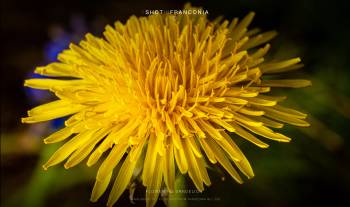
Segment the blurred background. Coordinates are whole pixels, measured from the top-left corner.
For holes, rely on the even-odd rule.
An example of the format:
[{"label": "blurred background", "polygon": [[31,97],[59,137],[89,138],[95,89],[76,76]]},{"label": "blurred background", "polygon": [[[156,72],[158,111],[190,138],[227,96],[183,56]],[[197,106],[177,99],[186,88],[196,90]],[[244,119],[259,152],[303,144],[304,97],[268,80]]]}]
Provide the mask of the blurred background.
[{"label": "blurred background", "polygon": [[[350,139],[349,135],[350,107],[350,43],[349,8],[345,1],[293,0],[278,1],[268,0],[234,0],[230,1],[217,0],[213,1],[192,1],[192,5],[201,6],[208,10],[210,19],[222,15],[227,19],[242,17],[250,11],[256,11],[256,17],[252,24],[265,30],[275,29],[280,33],[272,43],[271,58],[300,56],[305,66],[302,70],[289,75],[293,77],[304,77],[313,81],[313,87],[295,90],[288,89],[281,92],[289,96],[285,104],[310,114],[308,120],[312,125],[308,128],[286,127],[280,131],[293,138],[290,144],[268,142],[271,148],[261,149],[238,138],[239,144],[254,168],[256,177],[240,186],[219,169],[210,169],[212,186],[202,193],[188,192],[181,196],[189,201],[176,203],[171,206],[181,205],[194,206],[317,206],[332,206],[339,202],[343,206],[350,206],[348,195],[350,191]],[[38,76],[33,74],[34,68],[56,60],[57,53],[68,47],[69,42],[79,42],[88,31],[100,37],[105,26],[117,20],[125,22],[130,15],[144,16],[146,9],[181,9],[186,1],[165,0],[141,1],[132,0],[124,1],[112,1],[103,0],[95,1],[81,0],[39,1],[1,0],[1,7],[1,160],[1,206],[7,207],[14,206],[42,207],[47,206],[71,207],[76,206],[105,206],[107,195],[103,196],[98,203],[90,203],[89,199],[97,168],[88,168],[83,164],[67,171],[60,164],[45,171],[40,167],[59,145],[44,145],[42,139],[62,125],[62,120],[32,125],[22,125],[19,118],[25,116],[27,110],[35,106],[53,99],[50,94],[40,91],[31,90],[23,87],[24,79]],[[177,181],[183,189],[195,189],[187,178]],[[124,206],[131,205],[127,190],[117,204]],[[142,197],[143,189],[139,183],[135,192],[135,198]],[[144,201],[135,199],[133,206],[144,206]],[[165,206],[160,200],[157,205]]]}]

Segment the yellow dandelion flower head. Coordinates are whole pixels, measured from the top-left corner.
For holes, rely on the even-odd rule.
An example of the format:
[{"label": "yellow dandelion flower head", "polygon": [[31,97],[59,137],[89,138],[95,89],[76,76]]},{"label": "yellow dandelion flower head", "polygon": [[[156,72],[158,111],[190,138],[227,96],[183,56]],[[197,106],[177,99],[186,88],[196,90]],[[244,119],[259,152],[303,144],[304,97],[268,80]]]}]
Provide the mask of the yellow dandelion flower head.
[{"label": "yellow dandelion flower head", "polygon": [[211,21],[204,15],[179,15],[163,14],[137,18],[133,16],[124,24],[117,22],[113,26],[107,26],[102,39],[89,34],[78,45],[72,44],[58,56],[59,62],[36,68],[35,72],[48,77],[41,79],[30,79],[25,81],[25,86],[51,91],[57,96],[58,100],[36,107],[28,111],[28,117],[21,119],[25,123],[34,123],[69,116],[63,128],[44,139],[45,144],[68,140],[52,156],[44,166],[45,169],[64,161],[65,168],[73,167],[87,158],[87,165],[92,166],[103,156],[92,193],[91,200],[96,201],[106,190],[112,178],[113,170],[117,175],[106,205],[112,206],[132,181],[138,176],[146,188],[146,206],[153,206],[157,201],[162,183],[170,191],[174,191],[174,183],[176,172],[189,175],[198,190],[202,191],[211,184],[206,168],[211,164],[219,164],[239,183],[243,182],[237,169],[249,178],[254,176],[253,171],[248,161],[233,140],[239,136],[263,148],[269,147],[255,135],[282,142],[287,142],[291,139],[282,134],[275,132],[270,128],[282,128],[284,123],[300,126],[308,126],[305,114],[278,104],[285,98],[268,95],[272,87],[289,87],[296,88],[311,85],[308,80],[290,79],[276,80],[271,78],[265,79],[266,75],[297,69],[301,66],[299,58],[270,62],[263,60],[270,47],[268,43],[276,34],[275,30],[261,33],[258,29],[247,29],[255,13],[250,13],[240,21],[236,18],[231,22],[218,19]]}]

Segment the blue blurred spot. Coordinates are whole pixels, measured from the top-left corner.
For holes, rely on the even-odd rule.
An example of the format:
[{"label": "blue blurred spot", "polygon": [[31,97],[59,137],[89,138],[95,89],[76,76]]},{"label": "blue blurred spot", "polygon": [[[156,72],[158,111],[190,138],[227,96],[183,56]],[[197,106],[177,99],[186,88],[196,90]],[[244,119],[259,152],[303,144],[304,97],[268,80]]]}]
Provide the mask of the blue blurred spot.
[{"label": "blue blurred spot", "polygon": [[64,125],[64,123],[67,118],[68,117],[64,117],[56,119],[55,119],[51,121],[51,127],[55,130],[62,128]]},{"label": "blue blurred spot", "polygon": [[59,53],[68,48],[69,44],[71,41],[71,36],[67,34],[63,34],[58,38],[57,38],[46,44],[46,45],[44,49],[45,55],[45,60],[46,62],[50,62],[57,61],[57,57]]}]

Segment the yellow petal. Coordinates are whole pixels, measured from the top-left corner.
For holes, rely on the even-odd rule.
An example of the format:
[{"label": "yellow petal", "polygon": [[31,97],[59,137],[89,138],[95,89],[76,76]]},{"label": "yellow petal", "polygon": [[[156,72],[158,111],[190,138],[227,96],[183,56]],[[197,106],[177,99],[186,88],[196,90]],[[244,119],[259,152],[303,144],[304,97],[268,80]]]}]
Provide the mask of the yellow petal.
[{"label": "yellow petal", "polygon": [[246,98],[246,99],[249,103],[249,104],[261,106],[273,106],[277,104],[277,101],[268,100],[254,97],[252,98]]},{"label": "yellow petal", "polygon": [[24,86],[31,87],[31,88],[48,90],[52,89],[54,87],[58,87],[77,86],[86,84],[86,81],[82,80],[66,80],[48,79],[28,79],[26,80],[25,81]]},{"label": "yellow petal", "polygon": [[212,126],[212,125],[205,121],[201,119],[198,119],[198,123],[199,123],[201,128],[205,131],[212,137],[219,140],[223,138],[219,131]]},{"label": "yellow petal", "polygon": [[286,79],[284,80],[262,80],[261,84],[260,84],[261,86],[278,87],[288,87],[295,88],[306,87],[311,85],[311,81],[307,80],[299,79]]},{"label": "yellow petal", "polygon": [[196,137],[190,136],[186,138],[189,142],[188,142],[191,148],[191,149],[195,156],[197,156],[199,158],[203,157],[202,156],[201,152],[197,144],[195,139],[197,138],[194,138]]},{"label": "yellow petal", "polygon": [[202,192],[204,190],[203,181],[199,167],[198,167],[196,159],[191,149],[189,141],[188,142],[186,138],[185,141],[182,142],[185,155],[188,162],[188,172],[190,177],[194,183],[198,191]]},{"label": "yellow petal", "polygon": [[[97,162],[104,152],[113,146],[114,142],[114,141],[118,135],[119,130],[125,126],[125,123],[120,123],[116,125],[115,125],[111,132],[109,134],[102,142],[97,148],[90,156],[87,162],[87,166],[89,166],[89,167],[93,165]],[[126,144],[129,142],[121,142],[118,144]]]},{"label": "yellow petal", "polygon": [[156,203],[157,202],[160,191],[160,189],[162,182],[162,171],[164,162],[163,161],[164,157],[162,157],[158,155],[156,155],[156,163],[158,163],[158,166],[155,168],[150,181],[148,181],[149,185],[146,190],[146,207],[153,207]]},{"label": "yellow petal", "polygon": [[104,177],[102,181],[96,180],[93,188],[90,200],[92,202],[96,202],[102,195],[106,190],[110,182],[110,180],[112,176],[112,172],[111,172],[105,177]]},{"label": "yellow petal", "polygon": [[[249,178],[255,177],[254,176],[254,174],[249,162],[236,144],[229,135],[224,132],[222,132],[222,133],[225,138],[225,139],[231,147],[233,149],[234,149],[237,154],[239,154],[240,159],[238,161],[233,159],[233,160],[238,168]],[[223,145],[222,148],[224,148]]]},{"label": "yellow petal", "polygon": [[164,144],[164,142],[165,136],[163,132],[158,132],[156,139],[155,147],[155,151],[158,153],[159,153],[160,156],[163,156],[165,151]]},{"label": "yellow petal", "polygon": [[258,116],[260,117],[255,117],[255,121],[256,120],[263,123],[263,125],[270,127],[277,128],[283,128],[284,124],[277,122],[262,116]]},{"label": "yellow petal", "polygon": [[78,164],[88,156],[94,148],[96,146],[92,145],[88,145],[88,146],[83,147],[77,150],[73,153],[72,154],[64,165],[65,169],[69,169],[69,168],[73,167]]},{"label": "yellow petal", "polygon": [[234,132],[235,131],[234,127],[230,125],[230,124],[223,120],[221,119],[214,118],[210,119],[210,120],[226,129],[231,132]]},{"label": "yellow petal", "polygon": [[254,53],[249,56],[253,59],[257,59],[263,57],[265,54],[266,56],[266,54],[270,48],[270,44],[267,44],[262,48],[259,49]]},{"label": "yellow petal", "polygon": [[272,130],[267,127],[262,126],[258,127],[251,126],[245,125],[241,125],[243,126],[247,129],[261,136],[263,136],[270,139],[282,142],[289,142],[291,139],[282,134],[273,132]]},{"label": "yellow petal", "polygon": [[311,125],[307,122],[299,118],[294,117],[296,116],[291,116],[284,113],[279,113],[275,110],[265,110],[265,116],[279,121],[294,125],[302,127],[307,127]]},{"label": "yellow petal", "polygon": [[234,113],[235,116],[234,119],[239,122],[250,126],[254,126],[258,127],[263,125],[263,123],[261,122],[259,122],[249,118],[246,117],[248,116],[241,115],[237,113]]},{"label": "yellow petal", "polygon": [[73,153],[65,164],[64,167],[67,169],[76,165],[80,163],[83,159],[89,155],[94,148],[96,144],[110,132],[110,128],[106,128],[98,131],[93,132],[90,139],[85,143],[78,149]]},{"label": "yellow petal", "polygon": [[241,161],[234,161],[236,165],[245,176],[247,176],[248,179],[250,179],[254,177],[254,173],[252,168],[249,162],[246,158],[245,155]]},{"label": "yellow petal", "polygon": [[146,155],[145,157],[143,170],[142,179],[144,185],[147,186],[148,186],[154,171],[154,169],[157,163],[156,160],[157,154],[158,154],[155,147],[156,145],[157,138],[155,134],[153,133],[151,133],[149,138]]},{"label": "yellow petal", "polygon": [[104,153],[100,152],[97,148],[90,156],[86,164],[87,164],[88,167],[90,167],[96,163],[102,155]]},{"label": "yellow petal", "polygon": [[189,124],[190,124],[197,135],[201,138],[205,138],[206,136],[204,132],[202,130],[198,125],[196,121],[197,120],[195,120],[191,118],[188,118],[186,119]]},{"label": "yellow petal", "polygon": [[233,178],[239,183],[243,183],[243,181],[237,172],[233,167],[229,160],[228,160],[226,156],[217,144],[211,139],[209,138],[205,140],[209,143],[209,145],[210,147],[214,153],[216,158],[218,161],[231,176]]},{"label": "yellow petal", "polygon": [[245,50],[256,47],[262,44],[267,42],[272,39],[277,35],[277,32],[275,31],[269,31],[262,33],[250,38],[247,42],[247,43],[243,45],[241,49],[244,50]]},{"label": "yellow petal", "polygon": [[177,117],[177,123],[179,128],[182,133],[186,136],[190,135],[190,131],[187,126],[184,122],[185,121],[181,118],[183,117],[179,117],[178,119]]},{"label": "yellow petal", "polygon": [[74,106],[71,102],[63,100],[57,100],[41,105],[40,105],[28,111],[28,116],[32,116],[39,115],[48,111],[56,110],[58,108],[69,108],[73,106]]},{"label": "yellow petal", "polygon": [[76,113],[80,111],[84,108],[84,106],[78,105],[70,105],[70,106],[59,108],[53,108],[50,110],[46,110],[45,112],[37,113],[35,111],[34,115],[32,112],[28,112],[33,116],[25,117],[27,118],[22,118],[22,123],[34,123],[51,120],[54,119],[70,115]]},{"label": "yellow petal", "polygon": [[171,137],[175,147],[178,149],[180,149],[181,145],[180,141],[181,143],[180,137],[176,129],[175,131],[171,133]]},{"label": "yellow petal", "polygon": [[[262,116],[264,113],[264,111],[259,111],[252,109],[248,107],[244,107],[231,105],[232,106],[228,106],[231,108],[235,111],[236,111],[245,115],[256,116]],[[254,119],[256,119],[255,117]]]},{"label": "yellow petal", "polygon": [[261,70],[265,73],[272,73],[285,72],[285,69],[290,69],[289,67],[294,65],[300,62],[302,60],[299,58],[295,58],[287,60],[278,62],[268,63],[261,66],[260,65]]},{"label": "yellow petal", "polygon": [[251,23],[255,15],[255,13],[254,12],[250,12],[249,14],[244,17],[234,29],[233,28],[232,34],[235,34],[231,37],[232,39],[232,41],[238,40],[247,30],[248,25]]},{"label": "yellow petal", "polygon": [[57,164],[61,162],[66,159],[69,155],[83,144],[91,137],[93,131],[87,131],[83,133],[81,133],[77,135],[67,142],[54,153],[51,157],[43,166],[43,167],[45,170],[49,167]]},{"label": "yellow petal", "polygon": [[115,137],[113,138],[114,143],[123,143],[123,141],[133,134],[135,133],[135,131],[140,124],[140,117],[137,117],[137,118],[129,120],[127,124],[117,132]]},{"label": "yellow petal", "polygon": [[76,72],[72,66],[67,64],[55,62],[56,63],[52,63],[44,67],[38,67],[35,69],[35,73],[36,73],[47,76],[60,77],[79,77]]},{"label": "yellow petal", "polygon": [[57,131],[46,138],[44,139],[44,143],[47,144],[59,142],[64,140],[71,136],[73,133],[71,129],[73,128],[71,127],[65,127],[58,131]]},{"label": "yellow petal", "polygon": [[175,151],[174,152],[176,162],[179,169],[182,174],[185,174],[186,173],[188,169],[188,165],[187,158],[185,156],[182,144],[182,142],[180,142],[181,145],[180,149],[174,148]]},{"label": "yellow petal", "polygon": [[88,141],[84,144],[71,155],[68,160],[64,166],[67,169],[74,166],[78,164],[89,155],[92,150],[94,149],[96,144],[102,139],[110,132],[110,128],[109,127],[107,128],[101,129],[98,131],[94,131],[92,132],[90,140]]},{"label": "yellow petal", "polygon": [[278,102],[283,101],[288,97],[284,96],[270,96],[264,95],[260,95],[256,97],[262,99],[267,100],[274,101]]},{"label": "yellow petal", "polygon": [[267,148],[269,145],[263,142],[257,138],[256,137],[245,130],[241,128],[241,127],[234,123],[230,123],[235,127],[236,130],[235,133],[249,141],[254,144],[262,148]]},{"label": "yellow petal", "polygon": [[223,117],[225,113],[221,110],[219,108],[211,106],[198,106],[197,108],[202,111],[205,112],[209,113],[209,114],[221,117]]},{"label": "yellow petal", "polygon": [[242,159],[243,155],[243,154],[239,149],[233,142],[232,138],[224,132],[221,132],[222,136],[223,134],[224,139],[220,140],[215,140],[226,153],[230,156],[231,159],[235,161],[239,161]]},{"label": "yellow petal", "polygon": [[142,137],[140,142],[136,145],[138,146],[134,146],[135,149],[131,156],[130,160],[133,161],[137,161],[137,158],[140,157],[141,154],[143,149],[148,137],[149,137],[149,132],[146,136]]},{"label": "yellow petal", "polygon": [[164,170],[163,169],[164,175],[164,180],[167,187],[170,192],[174,192],[175,188],[174,186],[175,184],[175,169],[173,145],[171,144],[167,147],[164,159],[164,166],[163,164]]},{"label": "yellow petal", "polygon": [[240,98],[228,97],[226,97],[225,100],[225,102],[230,104],[237,105],[245,105],[249,102],[248,101]]},{"label": "yellow petal", "polygon": [[126,151],[128,147],[128,145],[126,144],[118,144],[114,146],[111,151],[107,157],[103,162],[100,167],[97,173],[96,179],[100,181],[102,181],[114,168],[119,162],[123,156]]},{"label": "yellow petal", "polygon": [[201,145],[201,146],[210,162],[214,164],[218,162],[217,161],[215,157],[215,154],[214,153],[208,145],[206,141],[204,140],[206,139],[199,139],[199,141]]},{"label": "yellow petal", "polygon": [[280,114],[297,118],[302,119],[306,118],[307,116],[307,114],[305,114],[296,110],[289,108],[284,107],[280,105],[277,105],[273,107],[269,107],[263,108],[266,110],[273,111]]},{"label": "yellow petal", "polygon": [[132,177],[137,161],[130,161],[130,153],[127,158],[123,163],[120,169],[113,185],[113,187],[110,194],[108,199],[107,206],[113,206],[125,190],[127,187]]},{"label": "yellow petal", "polygon": [[211,183],[207,170],[205,166],[205,162],[203,158],[201,158],[195,157],[199,170],[199,171],[201,175],[201,177],[205,185],[210,186],[211,184]]}]

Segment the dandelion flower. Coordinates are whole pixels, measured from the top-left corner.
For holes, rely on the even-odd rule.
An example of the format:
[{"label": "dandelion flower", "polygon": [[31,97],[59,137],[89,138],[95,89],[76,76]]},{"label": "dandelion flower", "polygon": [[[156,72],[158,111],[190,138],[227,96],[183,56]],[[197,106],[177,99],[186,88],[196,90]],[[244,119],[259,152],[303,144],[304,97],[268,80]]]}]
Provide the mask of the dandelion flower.
[{"label": "dandelion flower", "polygon": [[57,57],[59,61],[43,67],[36,68],[35,72],[47,77],[42,79],[30,79],[25,81],[25,86],[37,89],[49,90],[57,96],[58,100],[38,106],[28,111],[28,117],[22,119],[22,123],[34,123],[69,116],[63,128],[43,140],[47,144],[67,140],[44,165],[44,169],[65,161],[64,167],[68,169],[87,159],[87,166],[92,166],[101,159],[90,201],[96,201],[106,190],[113,177],[114,183],[110,193],[107,205],[112,207],[130,183],[139,177],[146,189],[146,206],[153,206],[158,199],[160,187],[164,184],[169,191],[173,191],[176,172],[189,175],[198,190],[202,191],[211,184],[206,168],[212,164],[221,165],[239,184],[243,181],[237,169],[248,178],[254,177],[253,171],[248,161],[236,144],[234,140],[241,137],[262,148],[267,148],[268,144],[259,139],[256,135],[281,142],[289,142],[290,138],[271,129],[282,128],[284,123],[304,127],[310,125],[304,120],[307,114],[279,105],[286,98],[268,95],[273,87],[285,87],[298,88],[310,85],[309,80],[289,79],[275,80],[273,74],[301,68],[300,58],[271,62],[265,61],[264,57],[270,48],[268,43],[276,34],[275,30],[261,33],[259,29],[247,29],[255,13],[250,13],[240,21],[236,18],[231,22],[218,19],[211,21],[204,15],[179,15],[163,14],[137,18],[133,16],[124,24],[117,22],[113,26],[107,26],[102,39],[89,34],[78,45],[72,44]]}]

